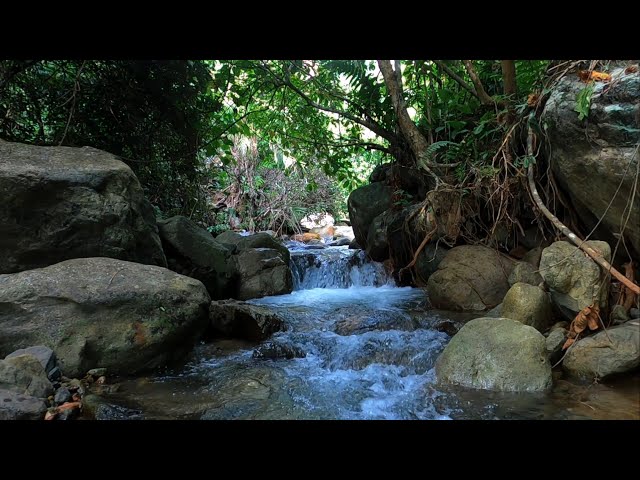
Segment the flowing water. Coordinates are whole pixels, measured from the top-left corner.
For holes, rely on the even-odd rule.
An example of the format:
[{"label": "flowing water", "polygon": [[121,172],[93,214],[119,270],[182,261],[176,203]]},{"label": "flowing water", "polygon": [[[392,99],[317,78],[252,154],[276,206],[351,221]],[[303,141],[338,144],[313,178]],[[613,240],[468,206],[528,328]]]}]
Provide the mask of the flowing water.
[{"label": "flowing water", "polygon": [[439,387],[434,384],[434,362],[451,337],[433,327],[446,320],[459,321],[450,314],[429,310],[423,290],[395,286],[381,265],[368,261],[363,252],[342,247],[311,249],[292,243],[290,247],[295,288],[292,294],[252,300],[253,304],[266,306],[286,319],[288,330],[272,336],[268,341],[295,350],[302,358],[259,359],[252,354],[259,344],[232,340],[220,340],[197,347],[187,365],[150,377],[122,381],[118,393],[110,395],[110,400],[141,409],[147,418],[216,419],[512,419],[627,418],[640,419],[640,377],[633,377],[620,386],[607,384],[579,386],[557,378],[553,392],[542,394],[502,394]]}]

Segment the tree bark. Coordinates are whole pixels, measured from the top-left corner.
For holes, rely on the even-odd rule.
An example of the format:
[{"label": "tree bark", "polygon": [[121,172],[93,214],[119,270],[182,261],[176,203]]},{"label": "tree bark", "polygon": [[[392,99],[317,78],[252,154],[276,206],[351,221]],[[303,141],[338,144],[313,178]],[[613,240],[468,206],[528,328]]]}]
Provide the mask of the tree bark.
[{"label": "tree bark", "polygon": [[401,78],[400,63],[396,60],[396,69],[399,71],[394,71],[389,60],[377,60],[379,67],[381,71],[395,111],[399,127],[402,134],[407,140],[414,156],[416,161],[420,158],[428,146],[428,141],[418,129],[413,121],[409,116],[403,94]]},{"label": "tree bark", "polygon": [[507,96],[515,95],[517,90],[515,60],[501,60],[501,65],[502,69],[504,90],[504,95]]}]

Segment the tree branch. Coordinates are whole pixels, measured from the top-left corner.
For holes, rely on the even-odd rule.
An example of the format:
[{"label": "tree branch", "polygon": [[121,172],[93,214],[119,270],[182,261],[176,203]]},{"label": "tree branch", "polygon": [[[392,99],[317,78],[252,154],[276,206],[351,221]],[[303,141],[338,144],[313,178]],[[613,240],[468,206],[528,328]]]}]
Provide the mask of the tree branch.
[{"label": "tree branch", "polygon": [[[531,163],[528,168],[528,183],[531,194],[537,206],[540,210],[552,223],[555,227],[568,237],[570,241],[587,254],[607,272],[611,274],[635,294],[640,295],[640,287],[631,280],[623,275],[604,259],[602,255],[591,247],[584,241],[580,239],[554,215],[547,209],[537,191],[535,184],[533,172],[533,166]],[[533,130],[529,127],[527,146],[527,152],[529,156],[533,156]]]},{"label": "tree branch", "polygon": [[480,100],[482,104],[487,105],[493,104],[494,100],[487,94],[470,60],[463,60],[464,65],[474,85],[477,95]]},{"label": "tree branch", "polygon": [[477,98],[479,97],[476,91],[465,81],[446,65],[443,61],[437,60],[432,60],[438,67],[442,68],[445,72],[450,77],[466,90]]}]

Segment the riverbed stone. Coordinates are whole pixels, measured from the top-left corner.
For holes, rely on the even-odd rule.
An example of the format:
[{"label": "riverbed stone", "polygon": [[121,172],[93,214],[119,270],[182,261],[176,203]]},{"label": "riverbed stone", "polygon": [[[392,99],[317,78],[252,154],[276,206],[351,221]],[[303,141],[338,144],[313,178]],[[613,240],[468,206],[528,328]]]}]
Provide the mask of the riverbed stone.
[{"label": "riverbed stone", "polygon": [[511,286],[517,283],[525,283],[531,285],[537,286],[543,282],[542,276],[537,272],[537,268],[526,262],[519,262],[514,267],[509,277],[508,281]]},{"label": "riverbed stone", "polygon": [[380,182],[376,182],[358,188],[352,191],[348,198],[348,202],[349,217],[352,223],[353,230],[357,243],[365,250],[368,246],[367,239],[370,227],[375,217],[392,207],[392,199],[393,189]]},{"label": "riverbed stone", "polygon": [[640,367],[640,322],[632,321],[584,338],[575,343],[570,349],[563,360],[563,369],[571,376],[587,381],[605,378],[611,375],[632,371]]},{"label": "riverbed stone", "polygon": [[504,391],[540,391],[548,389],[552,383],[551,367],[547,355],[544,337],[532,327],[508,318],[480,318],[467,322],[451,340],[437,361],[435,369],[438,382],[477,389]]},{"label": "riverbed stone", "polygon": [[285,320],[268,308],[235,300],[211,301],[209,316],[211,329],[214,334],[250,340],[262,340],[267,338],[275,332],[286,330]]},{"label": "riverbed stone", "polygon": [[562,348],[565,343],[567,338],[568,330],[561,328],[557,328],[552,330],[546,338],[546,349],[551,363],[554,364],[559,360],[563,353]]},{"label": "riverbed stone", "polygon": [[0,388],[12,390],[24,395],[40,398],[46,398],[53,393],[53,388],[51,383],[48,379],[44,369],[37,358],[29,354],[24,354],[0,361]]},{"label": "riverbed stone", "polygon": [[548,294],[538,287],[525,283],[515,283],[509,290],[506,295],[502,304],[501,316],[517,320],[526,325],[529,325],[541,332],[545,331],[547,326],[550,322],[552,316],[551,311],[551,303],[548,297]]},{"label": "riverbed stone", "polygon": [[233,256],[237,273],[235,292],[235,299],[245,300],[267,296],[286,294],[291,292],[293,288],[293,277],[288,261],[286,261],[278,250],[269,248],[248,248]]},{"label": "riverbed stone", "polygon": [[[589,257],[575,246],[565,241],[558,241],[543,250],[540,266],[540,273],[550,290],[551,299],[565,318],[572,320],[579,311],[594,303],[600,305],[600,310],[604,311],[606,307],[610,281],[606,276],[602,274],[602,269]],[[602,254],[606,261],[611,261],[611,250],[608,243],[600,241],[587,241],[589,246]]]},{"label": "riverbed stone", "polygon": [[53,350],[43,345],[39,345],[21,349],[19,349],[7,355],[5,359],[15,357],[26,354],[32,355],[34,357],[38,360],[51,380],[51,372],[57,365],[57,359]]},{"label": "riverbed stone", "polygon": [[47,407],[43,399],[19,393],[15,391],[0,387],[0,420],[42,420],[47,410]]},{"label": "riverbed stone", "polygon": [[437,271],[430,276],[427,285],[427,291],[433,307],[447,310],[470,311],[481,311],[490,309],[501,303],[509,288],[508,278],[513,268],[513,262],[492,249],[482,246],[465,246],[457,246],[449,251],[439,265]]}]

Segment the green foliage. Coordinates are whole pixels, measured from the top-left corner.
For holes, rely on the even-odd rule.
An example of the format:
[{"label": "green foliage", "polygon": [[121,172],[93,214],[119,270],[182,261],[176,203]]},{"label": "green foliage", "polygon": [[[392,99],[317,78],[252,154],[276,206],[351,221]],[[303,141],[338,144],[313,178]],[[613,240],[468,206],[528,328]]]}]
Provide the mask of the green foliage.
[{"label": "green foliage", "polygon": [[591,104],[591,99],[594,89],[594,84],[592,83],[585,87],[577,94],[576,99],[576,104],[574,109],[578,114],[579,121],[584,119],[584,118],[588,117]]},{"label": "green foliage", "polygon": [[191,212],[198,197],[199,153],[209,138],[208,127],[211,117],[220,107],[210,93],[212,80],[207,65],[197,61],[116,61],[50,60],[20,61],[2,60],[0,64],[0,137],[8,140],[44,145],[92,146],[120,156],[137,174],[150,200],[164,210],[185,213]]}]

